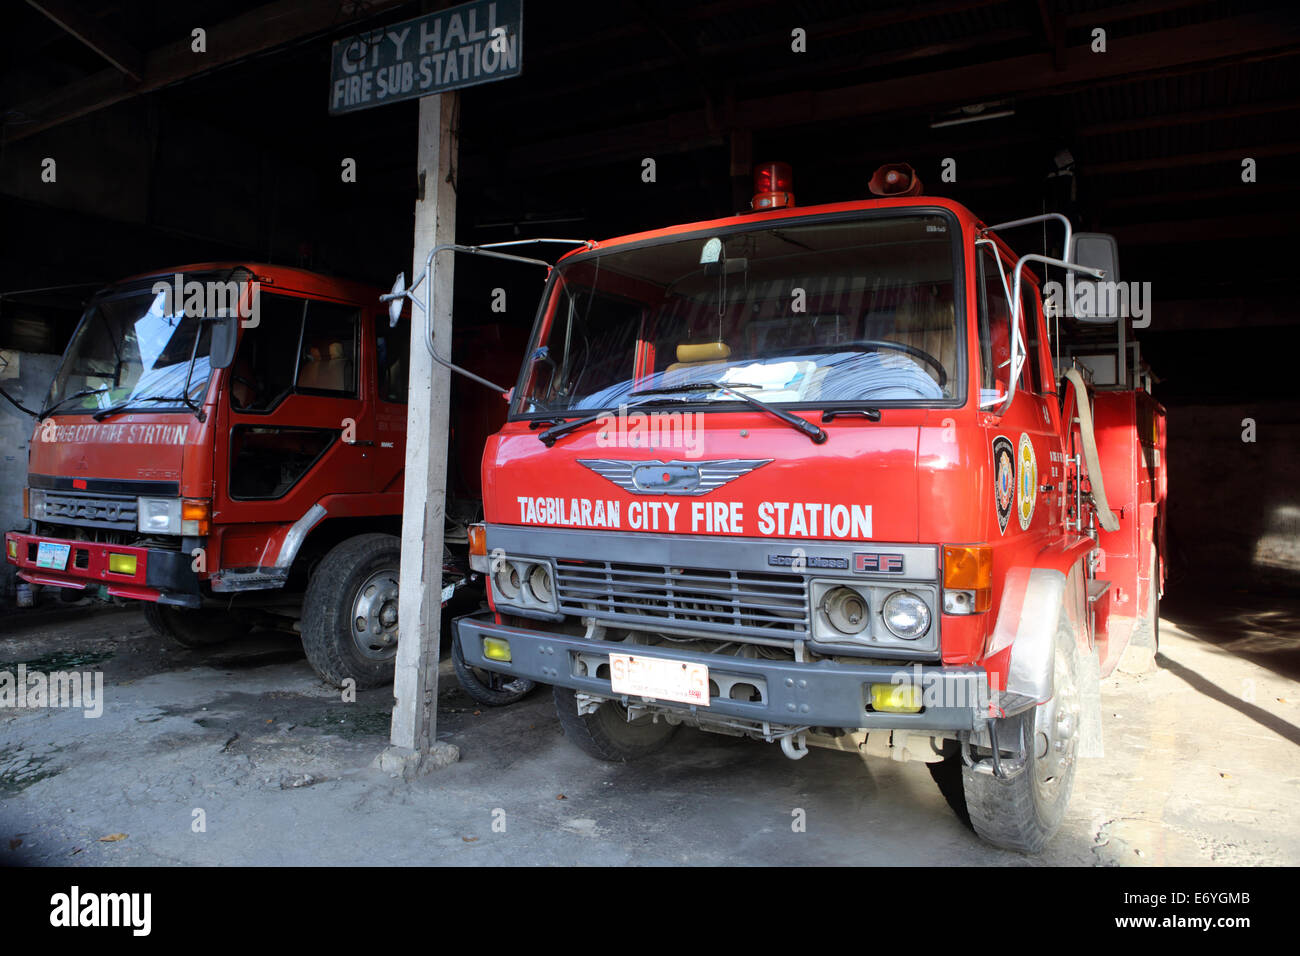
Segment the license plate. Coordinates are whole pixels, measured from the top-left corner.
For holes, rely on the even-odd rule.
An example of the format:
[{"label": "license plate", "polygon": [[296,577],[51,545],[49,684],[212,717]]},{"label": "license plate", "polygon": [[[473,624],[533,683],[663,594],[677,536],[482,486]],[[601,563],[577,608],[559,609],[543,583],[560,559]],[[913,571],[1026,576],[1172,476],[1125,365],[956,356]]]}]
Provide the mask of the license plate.
[{"label": "license plate", "polygon": [[615,694],[644,697],[705,706],[710,704],[708,669],[707,665],[661,659],[637,655],[612,653],[609,658],[612,690]]},{"label": "license plate", "polygon": [[57,570],[65,570],[70,551],[70,545],[42,542],[38,544],[36,564],[39,567]]}]

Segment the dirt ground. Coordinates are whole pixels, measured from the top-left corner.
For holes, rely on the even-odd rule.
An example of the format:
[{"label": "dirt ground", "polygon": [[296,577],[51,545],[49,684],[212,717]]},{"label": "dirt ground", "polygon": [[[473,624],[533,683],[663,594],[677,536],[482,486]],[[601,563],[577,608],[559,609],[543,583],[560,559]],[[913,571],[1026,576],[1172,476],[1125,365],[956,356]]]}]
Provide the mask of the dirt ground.
[{"label": "dirt ground", "polygon": [[162,645],[135,610],[15,612],[0,621],[0,670],[95,670],[105,675],[103,716],[88,720],[79,709],[0,708],[0,865],[285,864],[623,865],[628,864],[1259,865],[1300,864],[1300,602],[1237,593],[1218,599],[1168,599],[1162,609],[1160,670],[1141,678],[1117,676],[1103,682],[1105,758],[1083,761],[1063,830],[1041,856],[1032,859],[985,846],[953,816],[924,767],[819,751],[792,763],[776,747],[683,729],[667,751],[639,763],[618,766],[592,761],[562,737],[547,687],[511,708],[482,709],[462,694],[445,660],[440,687],[439,736],[461,747],[460,763],[406,783],[370,766],[386,742],[391,698],[388,691],[362,692],[352,704],[313,675],[293,638],[265,633],[204,653]]}]

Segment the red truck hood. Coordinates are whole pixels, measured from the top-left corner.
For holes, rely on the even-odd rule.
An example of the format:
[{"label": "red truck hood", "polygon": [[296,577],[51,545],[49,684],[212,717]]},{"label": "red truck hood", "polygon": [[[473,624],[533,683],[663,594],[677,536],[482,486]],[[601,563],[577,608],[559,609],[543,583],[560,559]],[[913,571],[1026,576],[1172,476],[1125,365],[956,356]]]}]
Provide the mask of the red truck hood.
[{"label": "red truck hood", "polygon": [[[484,458],[485,517],[489,523],[623,531],[837,540],[866,539],[905,543],[918,541],[917,449],[922,412],[888,413],[884,423],[844,418],[826,426],[831,438],[820,446],[793,428],[761,413],[701,413],[697,432],[680,432],[694,441],[669,440],[647,447],[647,429],[632,444],[633,416],[620,431],[617,425],[594,423],[562,437],[549,450],[525,422],[510,423],[488,442]],[[817,423],[821,414],[807,411],[802,415]]]},{"label": "red truck hood", "polygon": [[117,415],[98,423],[89,415],[59,415],[36,424],[30,446],[29,473],[46,476],[95,479],[180,482],[187,446],[192,448],[202,427],[190,413],[137,413]]}]

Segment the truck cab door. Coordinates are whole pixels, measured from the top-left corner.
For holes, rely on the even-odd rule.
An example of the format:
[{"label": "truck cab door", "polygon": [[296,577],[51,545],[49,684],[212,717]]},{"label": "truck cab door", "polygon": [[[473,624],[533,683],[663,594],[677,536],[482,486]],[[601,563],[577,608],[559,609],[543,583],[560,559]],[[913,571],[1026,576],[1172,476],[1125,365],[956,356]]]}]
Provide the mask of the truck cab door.
[{"label": "truck cab door", "polygon": [[323,496],[365,492],[372,482],[366,431],[374,428],[366,419],[361,361],[362,310],[355,304],[262,291],[257,325],[244,328],[230,373],[228,395],[222,400],[228,425],[218,437],[216,506],[223,523],[266,522],[293,523]]}]

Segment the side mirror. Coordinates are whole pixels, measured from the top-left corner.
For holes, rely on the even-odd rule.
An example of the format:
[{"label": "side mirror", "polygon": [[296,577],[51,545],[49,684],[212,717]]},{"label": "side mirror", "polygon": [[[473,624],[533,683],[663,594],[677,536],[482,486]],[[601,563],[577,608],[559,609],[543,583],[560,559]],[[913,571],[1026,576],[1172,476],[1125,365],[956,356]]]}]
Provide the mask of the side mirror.
[{"label": "side mirror", "polygon": [[403,271],[397,277],[392,287],[389,297],[382,297],[388,299],[388,311],[390,328],[395,327],[399,321],[403,307],[403,300],[406,292],[405,283],[405,275]]},{"label": "side mirror", "polygon": [[1102,288],[1112,289],[1119,280],[1118,251],[1116,240],[1112,235],[1100,233],[1074,233],[1071,238],[1068,261],[1104,272],[1104,277],[1100,279],[1087,278],[1070,273],[1067,277],[1068,299],[1066,306],[1067,313],[1080,322],[1096,324],[1114,323],[1119,319],[1118,298]]},{"label": "side mirror", "polygon": [[209,355],[209,366],[214,369],[225,369],[233,363],[238,337],[239,321],[236,314],[227,314],[211,320],[212,328]]}]

